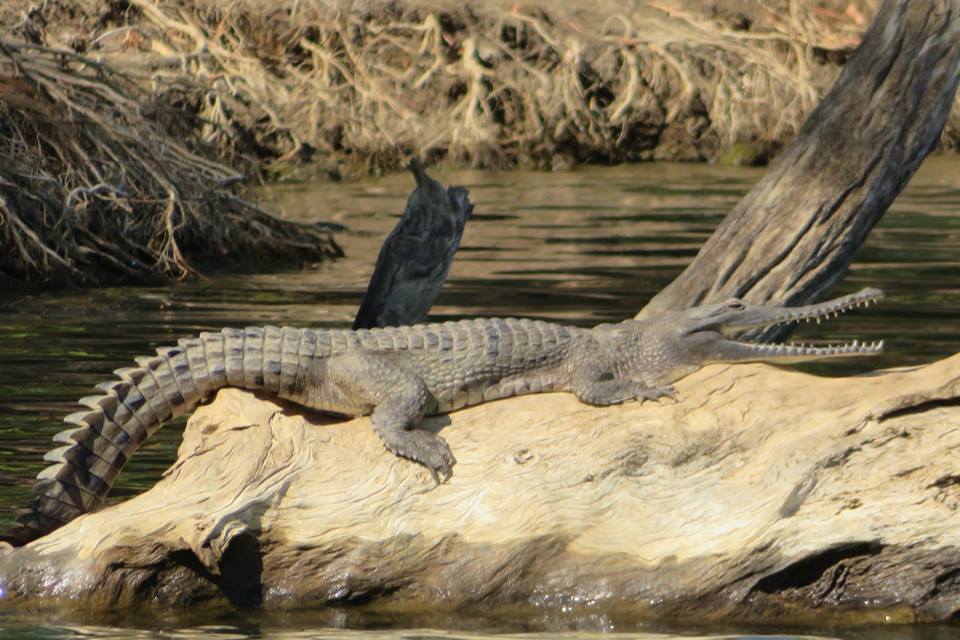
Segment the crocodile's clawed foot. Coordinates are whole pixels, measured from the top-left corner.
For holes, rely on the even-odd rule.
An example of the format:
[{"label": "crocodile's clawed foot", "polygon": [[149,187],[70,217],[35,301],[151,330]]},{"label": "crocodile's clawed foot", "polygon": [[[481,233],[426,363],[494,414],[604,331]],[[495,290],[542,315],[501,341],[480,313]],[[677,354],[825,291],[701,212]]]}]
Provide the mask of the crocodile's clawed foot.
[{"label": "crocodile's clawed foot", "polygon": [[416,429],[405,432],[403,444],[393,453],[421,464],[429,470],[434,480],[438,485],[449,480],[452,475],[452,468],[457,462],[449,446],[442,437],[431,432]]},{"label": "crocodile's clawed foot", "polygon": [[641,402],[644,400],[658,400],[664,397],[675,401],[677,398],[677,390],[671,385],[663,385],[665,386],[648,387],[637,394],[636,399]]}]

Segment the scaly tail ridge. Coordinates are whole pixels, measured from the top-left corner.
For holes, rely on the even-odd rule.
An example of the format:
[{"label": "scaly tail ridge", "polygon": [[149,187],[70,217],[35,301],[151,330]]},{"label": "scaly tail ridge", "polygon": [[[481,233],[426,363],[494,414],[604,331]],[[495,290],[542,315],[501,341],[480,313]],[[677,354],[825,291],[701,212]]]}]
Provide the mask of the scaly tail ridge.
[{"label": "scaly tail ridge", "polygon": [[226,332],[180,340],[178,346],[157,349],[157,356],[135,358],[138,367],[118,369],[114,374],[120,379],[96,385],[102,395],[87,396],[78,402],[86,409],[69,415],[64,420],[72,426],[54,436],[54,442],[61,445],[46,454],[43,459],[53,464],[39,474],[34,489],[37,494],[30,507],[18,517],[19,526],[6,537],[21,544],[47,533],[84,513],[94,510],[101,504],[119,473],[138,447],[170,419],[192,411],[197,405],[227,383],[224,360]]},{"label": "scaly tail ridge", "polygon": [[179,340],[178,346],[157,349],[157,355],[135,358],[136,367],[118,369],[114,372],[118,379],[96,385],[101,394],[84,397],[79,402],[85,409],[69,415],[64,420],[71,426],[53,437],[57,447],[47,453],[43,459],[53,464],[39,474],[34,489],[37,494],[29,508],[18,516],[19,526],[4,538],[18,544],[23,544],[55,529],[82,514],[96,509],[103,501],[121,470],[137,449],[167,421],[190,412],[222,387],[232,386],[254,390],[262,389],[276,396],[297,400],[301,395],[305,363],[317,353],[319,332],[286,327],[267,326],[224,330]]}]

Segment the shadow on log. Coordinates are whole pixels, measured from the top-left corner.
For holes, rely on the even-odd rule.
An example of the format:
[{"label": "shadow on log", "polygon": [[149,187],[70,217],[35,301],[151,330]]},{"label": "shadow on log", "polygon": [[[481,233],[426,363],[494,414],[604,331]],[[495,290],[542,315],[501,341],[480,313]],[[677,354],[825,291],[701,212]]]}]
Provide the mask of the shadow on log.
[{"label": "shadow on log", "polygon": [[225,599],[274,607],[377,601],[378,610],[501,605],[579,610],[626,609],[639,616],[682,617],[691,614],[759,621],[946,620],[960,613],[960,532],[960,487],[953,462],[960,449],[960,361],[960,354],[929,366],[848,378],[822,378],[762,365],[706,367],[677,385],[682,402],[590,408],[567,394],[528,396],[472,408],[427,422],[427,428],[441,429],[461,460],[450,483],[435,486],[428,472],[386,453],[365,419],[330,423],[237,390],[226,390],[191,418],[176,463],[153,489],[120,505],[75,520],[44,538],[0,557],[4,588],[17,599],[39,597],[61,607],[99,608],[147,600],[177,604],[221,594]]}]

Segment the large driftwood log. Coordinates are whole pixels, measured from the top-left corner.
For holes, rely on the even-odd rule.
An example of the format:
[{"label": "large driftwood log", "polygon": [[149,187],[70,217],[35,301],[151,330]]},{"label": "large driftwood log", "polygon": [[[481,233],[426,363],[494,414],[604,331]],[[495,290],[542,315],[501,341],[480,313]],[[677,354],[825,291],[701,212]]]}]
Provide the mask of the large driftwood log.
[{"label": "large driftwood log", "polygon": [[638,318],[737,296],[756,303],[803,304],[823,298],[844,277],[857,249],[939,139],[960,82],[960,0],[888,0],[883,3],[861,43],[846,64],[834,86],[808,118],[798,136],[742,201],[730,212],[684,272],[647,304]]},{"label": "large driftwood log", "polygon": [[385,453],[365,418],[342,422],[323,420],[237,390],[226,390],[191,418],[176,463],[152,490],[124,503],[78,519],[46,537],[0,556],[0,581],[11,597],[43,597],[65,607],[127,604],[132,601],[188,602],[218,594],[235,602],[258,602],[270,607],[376,600],[380,609],[518,604],[582,612],[623,607],[637,615],[681,616],[691,613],[759,620],[846,619],[946,620],[960,613],[960,473],[960,359],[960,355],[931,365],[849,378],[822,378],[763,365],[712,366],[679,383],[681,401],[591,408],[564,394],[529,396],[484,405],[427,421],[427,428],[441,429],[460,461],[449,484],[435,485],[426,470]]}]

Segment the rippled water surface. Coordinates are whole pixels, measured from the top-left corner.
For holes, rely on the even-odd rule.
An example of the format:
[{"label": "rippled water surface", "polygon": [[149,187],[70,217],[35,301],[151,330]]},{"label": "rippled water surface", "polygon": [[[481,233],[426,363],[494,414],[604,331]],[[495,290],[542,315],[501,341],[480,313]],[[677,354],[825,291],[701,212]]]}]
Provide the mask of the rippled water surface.
[{"label": "rippled water surface", "polygon": [[458,632],[433,629],[391,630],[350,630],[289,628],[283,627],[265,628],[258,625],[201,625],[190,627],[141,628],[76,625],[51,626],[30,631],[22,628],[5,627],[0,623],[0,635],[4,640],[63,639],[71,638],[150,640],[244,640],[248,639],[269,640],[474,640],[494,638],[501,640],[827,640],[834,638],[843,638],[851,640],[956,640],[956,629],[945,627],[915,629],[905,628],[898,629],[876,628],[845,632],[837,636],[790,635],[763,633],[731,633],[719,635],[707,635],[679,632],[675,633],[643,632],[626,633],[581,631],[577,632],[499,633]]},{"label": "rippled water surface", "polygon": [[[9,525],[15,507],[25,502],[51,436],[62,428],[60,420],[95,383],[109,378],[112,370],[181,336],[223,327],[265,323],[320,327],[349,326],[361,298],[383,238],[399,217],[413,182],[407,174],[348,184],[308,184],[270,187],[262,195],[269,204],[294,219],[334,221],[349,228],[338,236],[348,257],[296,273],[215,277],[163,288],[120,288],[14,296],[0,293],[0,529]],[[762,170],[649,164],[606,168],[587,168],[565,173],[463,172],[437,175],[444,182],[468,186],[477,212],[468,224],[449,279],[432,316],[438,320],[487,315],[529,316],[585,326],[630,317],[684,267],[719,220],[762,174]],[[931,361],[960,350],[960,160],[949,157],[930,159],[870,237],[838,293],[846,293],[868,285],[883,288],[888,295],[884,305],[803,331],[812,339],[884,339],[889,348],[882,358],[818,366],[817,372],[838,374]],[[180,426],[172,426],[142,448],[125,470],[112,496],[116,501],[150,486],[175,456]],[[5,629],[0,618],[0,637],[73,637],[75,630],[57,627]],[[223,637],[274,637],[263,630],[223,627]],[[935,637],[904,628],[888,638]],[[114,632],[103,628],[89,636]]]}]

